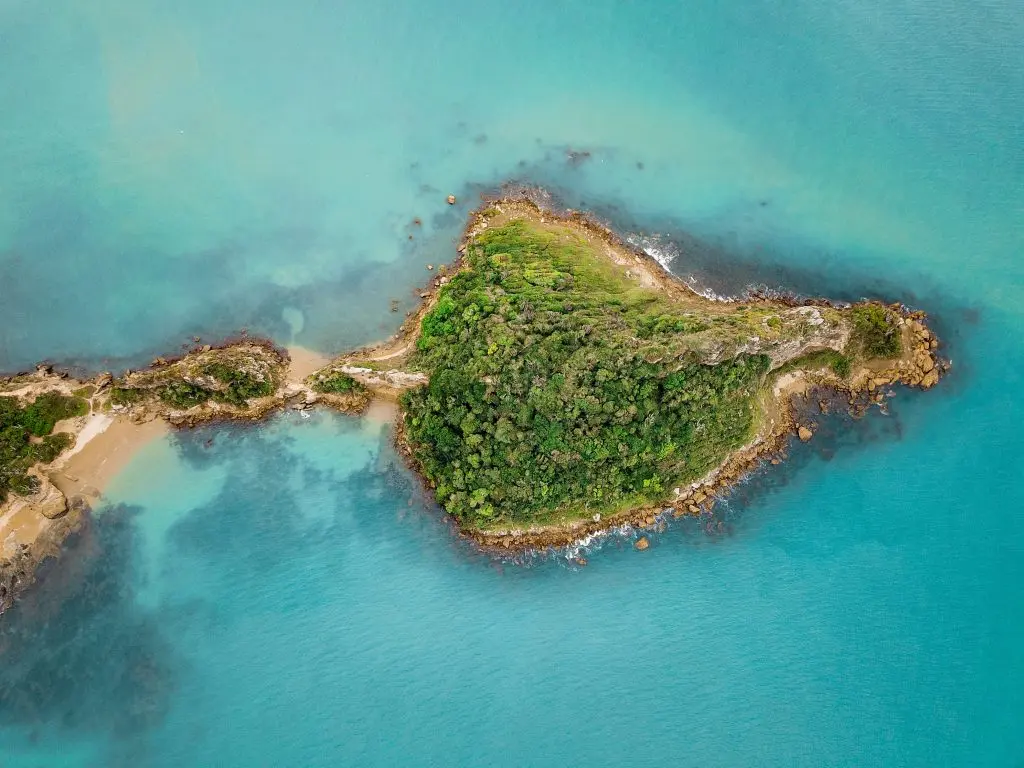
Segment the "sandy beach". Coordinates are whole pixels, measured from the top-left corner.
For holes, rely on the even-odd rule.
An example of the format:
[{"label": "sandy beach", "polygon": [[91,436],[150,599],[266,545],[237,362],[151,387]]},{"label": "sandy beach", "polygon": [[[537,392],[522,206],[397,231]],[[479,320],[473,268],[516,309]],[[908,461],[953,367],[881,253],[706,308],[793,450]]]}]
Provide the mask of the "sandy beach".
[{"label": "sandy beach", "polygon": [[162,419],[155,419],[139,424],[122,417],[97,414],[93,416],[79,435],[77,443],[65,460],[53,468],[49,475],[51,482],[71,500],[76,494],[91,502],[98,499],[111,480],[125,468],[135,453],[151,441],[168,434],[170,428]]},{"label": "sandy beach", "polygon": [[46,558],[58,556],[65,537],[81,526],[85,518],[85,510],[97,502],[112,478],[126,466],[136,451],[152,440],[165,435],[169,429],[165,421],[156,419],[137,424],[125,417],[100,412],[59,423],[59,431],[76,434],[76,444],[52,465],[39,467],[39,491],[29,497],[11,497],[0,508],[0,612],[9,607],[17,593],[33,582],[37,566]]},{"label": "sandy beach", "polygon": [[301,346],[292,346],[286,348],[290,359],[287,377],[289,382],[302,386],[304,378],[327,365],[331,361],[330,357]]}]

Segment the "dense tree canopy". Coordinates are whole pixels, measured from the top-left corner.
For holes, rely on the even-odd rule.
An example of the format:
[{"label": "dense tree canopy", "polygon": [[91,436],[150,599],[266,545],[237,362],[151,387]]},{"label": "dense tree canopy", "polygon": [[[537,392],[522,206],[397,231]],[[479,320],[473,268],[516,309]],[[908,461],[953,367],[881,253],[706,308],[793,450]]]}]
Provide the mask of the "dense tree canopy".
[{"label": "dense tree canopy", "polygon": [[481,526],[510,521],[540,521],[563,515],[587,515],[666,498],[675,484],[701,476],[750,435],[754,416],[753,397],[770,364],[766,356],[740,356],[715,365],[702,365],[680,340],[720,322],[630,279],[578,235],[515,221],[479,236],[465,254],[466,264],[441,291],[437,304],[424,319],[414,364],[430,374],[430,384],[404,395],[406,437],[441,503],[465,524]]}]

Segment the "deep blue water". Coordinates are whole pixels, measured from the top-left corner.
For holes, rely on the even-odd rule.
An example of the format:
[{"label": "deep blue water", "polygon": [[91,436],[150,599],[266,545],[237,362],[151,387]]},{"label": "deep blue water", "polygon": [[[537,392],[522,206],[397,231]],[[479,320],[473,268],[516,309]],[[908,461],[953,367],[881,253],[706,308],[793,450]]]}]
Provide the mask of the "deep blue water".
[{"label": "deep blue water", "polygon": [[148,445],[110,488],[94,522],[19,605],[0,620],[0,766],[557,765],[1024,765],[1024,491],[1020,489],[1024,307],[1024,14],[1016,1],[957,2],[592,2],[248,3],[0,2],[0,371],[52,358],[94,369],[131,365],[189,339],[251,330],[328,352],[391,334],[390,297],[411,306],[426,263],[444,262],[478,193],[510,179],[541,185],[671,255],[675,272],[729,292],[752,283],[845,297],[880,295],[933,310],[955,372],[931,393],[899,393],[888,416],[830,421],[784,465],[756,475],[720,508],[720,528],[677,523],[639,554],[620,536],[604,541],[579,569],[554,556],[522,564],[491,561],[462,543],[391,452],[386,421],[284,413],[261,427],[202,430]]}]

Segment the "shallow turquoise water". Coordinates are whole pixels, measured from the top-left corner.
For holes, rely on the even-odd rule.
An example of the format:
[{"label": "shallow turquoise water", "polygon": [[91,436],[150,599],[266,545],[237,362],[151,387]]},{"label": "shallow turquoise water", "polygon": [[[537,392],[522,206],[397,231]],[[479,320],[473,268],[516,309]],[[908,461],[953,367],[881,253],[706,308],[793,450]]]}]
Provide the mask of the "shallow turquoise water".
[{"label": "shallow turquoise water", "polygon": [[488,2],[329,4],[0,2],[0,370],[48,357],[97,368],[133,364],[190,338],[253,330],[329,352],[391,333],[390,297],[410,305],[426,264],[444,261],[478,192],[511,178],[548,187],[569,205],[585,205],[676,258],[672,268],[729,292],[752,282],[848,297],[875,293],[933,309],[956,373],[930,394],[900,393],[891,416],[828,426],[787,465],[753,478],[723,510],[722,530],[675,525],[642,554],[612,537],[575,570],[557,558],[498,564],[462,545],[390,452],[386,425],[371,419],[284,414],[259,429],[202,430],[149,446],[114,484],[94,525],[0,625],[0,765],[957,765],[1010,766],[1024,762],[1024,594],[1024,493],[1018,488],[1024,223],[1024,17],[1015,3],[740,3]]}]

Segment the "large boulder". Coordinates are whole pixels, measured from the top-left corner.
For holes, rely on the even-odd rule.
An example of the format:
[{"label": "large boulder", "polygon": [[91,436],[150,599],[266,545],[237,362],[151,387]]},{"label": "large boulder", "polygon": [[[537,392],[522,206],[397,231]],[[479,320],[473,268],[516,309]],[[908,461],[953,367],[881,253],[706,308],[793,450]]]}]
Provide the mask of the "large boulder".
[{"label": "large boulder", "polygon": [[40,479],[40,486],[38,490],[29,500],[31,504],[40,514],[50,519],[55,519],[64,515],[68,508],[67,500],[63,493],[52,484],[46,477]]}]

